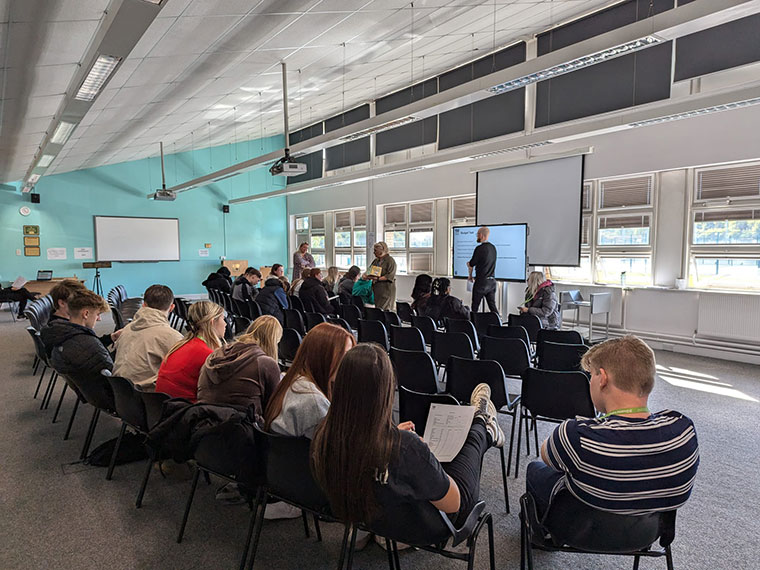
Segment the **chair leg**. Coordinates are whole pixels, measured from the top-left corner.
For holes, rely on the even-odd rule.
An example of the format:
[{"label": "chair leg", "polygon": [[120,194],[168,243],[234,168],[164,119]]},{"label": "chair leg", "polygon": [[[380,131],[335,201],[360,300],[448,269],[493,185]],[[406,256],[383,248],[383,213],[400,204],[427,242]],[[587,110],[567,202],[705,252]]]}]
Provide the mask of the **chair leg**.
[{"label": "chair leg", "polygon": [[385,542],[388,559],[389,567],[390,570],[396,570],[395,562],[393,556],[393,551],[392,547],[391,542],[388,538],[385,538]]},{"label": "chair leg", "polygon": [[55,387],[57,383],[58,373],[54,372],[52,384],[51,388],[48,394],[47,399],[44,403],[44,409],[48,408],[54,392]]},{"label": "chair leg", "polygon": [[245,565],[249,554],[252,537],[255,526],[258,511],[261,500],[261,495],[263,491],[262,486],[256,489],[256,495],[253,503],[251,506],[251,516],[246,536],[246,539],[243,552],[240,563],[239,570],[245,570]]},{"label": "chair leg", "polygon": [[318,543],[322,541],[321,528],[320,530],[319,520],[317,516],[313,514],[313,520],[315,528],[315,532]]},{"label": "chair leg", "polygon": [[83,460],[87,457],[89,450],[94,434],[97,423],[99,418],[100,409],[95,407],[88,432],[82,450],[80,454],[80,460]]},{"label": "chair leg", "polygon": [[266,491],[264,491],[262,497],[261,505],[257,516],[257,520],[254,532],[254,535],[250,558],[248,564],[248,570],[252,570],[253,568],[264,519],[268,497]]},{"label": "chair leg", "polygon": [[517,428],[518,438],[515,455],[515,478],[519,477],[518,476],[519,468],[520,452],[522,433],[523,412],[521,408],[519,415],[518,424]]},{"label": "chair leg", "polygon": [[183,537],[193,500],[196,491],[201,469],[196,466],[195,472],[192,481],[191,489],[186,504],[181,525],[176,541],[177,543],[181,543]]},{"label": "chair leg", "polygon": [[106,477],[106,480],[111,480],[116,461],[118,454],[119,449],[121,444],[126,430],[127,425],[124,421],[122,424],[119,435],[110,460],[108,469]]},{"label": "chair leg", "polygon": [[357,527],[353,527],[351,538],[348,551],[347,560],[347,570],[352,570],[353,556],[355,547],[357,532],[358,531]]},{"label": "chair leg", "polygon": [[525,523],[522,519],[522,511],[519,518],[520,526],[520,570],[526,570],[526,558],[525,554],[526,550],[526,532]]},{"label": "chair leg", "polygon": [[54,370],[52,370],[50,375],[48,379],[48,383],[41,402],[39,410],[42,410],[47,400],[48,396],[51,391],[54,384],[55,379],[56,375]]},{"label": "chair leg", "polygon": [[494,537],[494,532],[492,516],[488,515],[487,523],[488,527],[489,553],[489,558],[490,570],[496,570],[495,562]]},{"label": "chair leg", "polygon": [[[45,373],[48,369],[47,365],[44,365],[34,394],[34,399],[36,399],[38,395],[40,389],[45,375]],[[36,369],[35,372],[36,374]]]},{"label": "chair leg", "polygon": [[396,541],[395,540],[391,540],[391,546],[393,551],[393,555],[394,561],[396,568],[396,570],[401,570],[398,551],[398,545]]},{"label": "chair leg", "polygon": [[512,418],[512,423],[510,437],[509,448],[507,462],[507,473],[509,474],[511,471],[512,456],[513,452],[513,447],[515,431],[515,426],[518,421],[519,413],[519,403]]},{"label": "chair leg", "polygon": [[507,481],[506,463],[504,451],[503,447],[499,448],[501,464],[501,468],[503,488],[505,504],[505,510],[508,515],[510,511],[508,492]]},{"label": "chair leg", "polygon": [[537,422],[534,418],[533,424],[534,432],[535,445],[535,449],[536,457],[540,457],[540,450],[538,442],[537,427]]},{"label": "chair leg", "polygon": [[68,384],[64,382],[60,397],[51,423],[55,423],[59,414],[68,386]]},{"label": "chair leg", "polygon": [[530,453],[530,440],[529,436],[530,426],[530,420],[531,418],[529,413],[527,413],[525,419],[525,425],[526,447],[526,453],[529,457]]},{"label": "chair leg", "polygon": [[135,503],[136,508],[141,508],[143,499],[148,482],[155,460],[156,456],[154,451],[149,447],[149,458],[147,464]]},{"label": "chair leg", "polygon": [[305,537],[310,539],[310,529],[309,529],[307,513],[306,512],[302,510],[302,519],[304,526]]},{"label": "chair leg", "polygon": [[74,419],[76,415],[80,402],[79,396],[77,396],[70,418],[66,431],[63,438],[65,440],[67,440],[73,425]]},{"label": "chair leg", "polygon": [[667,570],[673,570],[674,568],[672,554],[671,546],[669,545],[665,547],[666,558]]},{"label": "chair leg", "polygon": [[351,524],[345,524],[344,529],[343,537],[341,545],[341,550],[339,559],[338,570],[343,570],[343,567],[346,554],[347,546],[349,539],[349,534],[351,530]]},{"label": "chair leg", "polygon": [[640,555],[635,555],[634,558],[633,570],[639,570]]},{"label": "chair leg", "polygon": [[39,357],[35,355],[33,363],[33,377],[37,373],[40,362],[40,361]]}]

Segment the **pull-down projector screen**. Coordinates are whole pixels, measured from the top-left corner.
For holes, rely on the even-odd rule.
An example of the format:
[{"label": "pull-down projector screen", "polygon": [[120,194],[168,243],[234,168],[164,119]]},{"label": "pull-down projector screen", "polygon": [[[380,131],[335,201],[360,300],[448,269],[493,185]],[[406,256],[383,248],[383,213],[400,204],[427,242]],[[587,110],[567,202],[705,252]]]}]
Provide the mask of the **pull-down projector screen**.
[{"label": "pull-down projector screen", "polygon": [[96,253],[96,260],[101,261],[180,261],[179,236],[179,220],[175,218],[151,218],[94,216]]},{"label": "pull-down projector screen", "polygon": [[477,176],[477,204],[476,213],[478,225],[514,223],[527,223],[529,228],[528,243],[528,261],[530,265],[578,266],[580,261],[583,155],[479,172]]}]

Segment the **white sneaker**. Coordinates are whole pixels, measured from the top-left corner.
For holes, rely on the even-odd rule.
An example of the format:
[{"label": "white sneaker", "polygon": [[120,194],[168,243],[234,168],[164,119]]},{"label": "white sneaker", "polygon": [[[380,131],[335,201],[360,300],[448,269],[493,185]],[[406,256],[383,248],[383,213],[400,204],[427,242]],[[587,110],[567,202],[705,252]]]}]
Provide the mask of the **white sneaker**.
[{"label": "white sneaker", "polygon": [[287,503],[281,501],[276,503],[267,504],[264,516],[264,520],[291,519],[301,517],[302,511],[296,507],[292,506]]},{"label": "white sneaker", "polygon": [[498,423],[497,416],[497,412],[493,403],[490,399],[491,392],[489,385],[482,383],[476,386],[471,395],[470,405],[477,407],[475,417],[480,419],[484,422],[487,432],[491,438],[493,447],[503,447],[505,442],[505,436]]}]

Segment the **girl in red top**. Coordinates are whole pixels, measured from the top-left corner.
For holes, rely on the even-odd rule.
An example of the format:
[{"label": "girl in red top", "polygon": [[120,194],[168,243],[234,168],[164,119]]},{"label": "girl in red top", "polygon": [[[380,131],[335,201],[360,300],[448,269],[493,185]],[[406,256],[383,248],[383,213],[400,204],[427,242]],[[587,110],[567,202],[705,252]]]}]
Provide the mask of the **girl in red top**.
[{"label": "girl in red top", "polygon": [[167,354],[159,370],[156,383],[156,392],[161,392],[177,398],[184,398],[194,403],[197,401],[197,387],[201,368],[211,353],[222,346],[226,325],[223,308],[211,301],[201,301],[191,305],[188,312],[187,328],[189,332]]}]

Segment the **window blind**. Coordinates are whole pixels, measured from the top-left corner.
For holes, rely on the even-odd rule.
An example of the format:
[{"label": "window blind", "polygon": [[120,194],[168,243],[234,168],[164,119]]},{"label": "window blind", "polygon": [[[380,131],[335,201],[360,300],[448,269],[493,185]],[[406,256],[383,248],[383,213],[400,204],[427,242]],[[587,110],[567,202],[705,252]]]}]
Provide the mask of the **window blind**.
[{"label": "window blind", "polygon": [[760,164],[753,165],[702,170],[698,172],[697,179],[696,200],[722,200],[739,197],[760,197]]},{"label": "window blind", "polygon": [[652,203],[653,176],[639,177],[609,180],[602,181],[600,184],[600,209],[628,207],[633,207],[650,206]]}]

